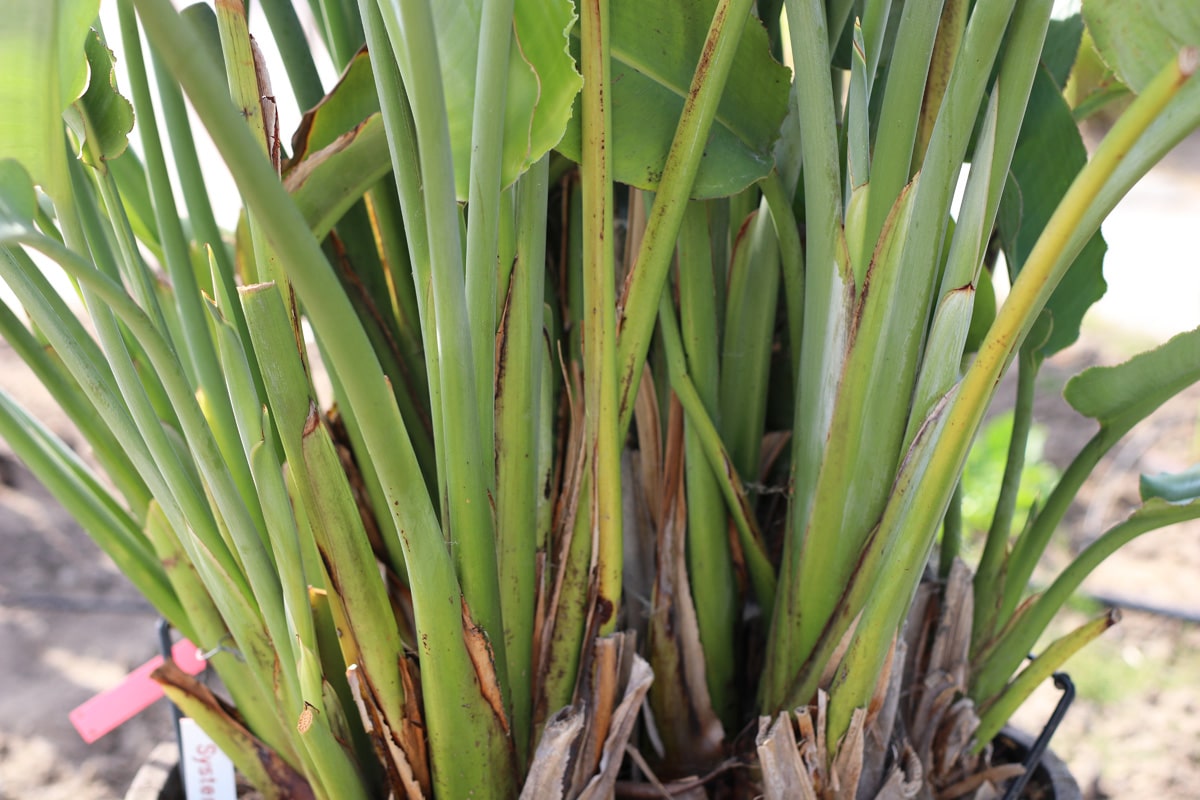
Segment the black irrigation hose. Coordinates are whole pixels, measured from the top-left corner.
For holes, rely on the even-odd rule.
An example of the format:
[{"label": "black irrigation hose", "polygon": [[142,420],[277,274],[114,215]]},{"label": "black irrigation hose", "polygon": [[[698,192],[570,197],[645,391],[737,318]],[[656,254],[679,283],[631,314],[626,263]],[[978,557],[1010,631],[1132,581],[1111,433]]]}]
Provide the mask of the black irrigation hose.
[{"label": "black irrigation hose", "polygon": [[[173,644],[170,623],[165,619],[160,617],[156,625],[161,657],[166,660],[171,658]],[[184,747],[181,730],[182,712],[169,698],[165,698],[169,706],[178,750],[181,763],[184,755]],[[177,767],[181,785],[185,779],[183,769]]]},{"label": "black irrigation hose", "polygon": [[1063,693],[1054,711],[1040,734],[1030,747],[1022,764],[1024,772],[1012,780],[1002,800],[1018,800],[1026,785],[1039,765],[1054,733],[1062,721],[1075,696],[1075,687],[1067,673],[1058,672],[1053,675],[1054,683]]},{"label": "black irrigation hose", "polygon": [[1106,606],[1182,621],[1194,624],[1200,624],[1200,610],[1190,609],[1160,604],[1120,595],[1092,592],[1080,595],[1084,598]]}]

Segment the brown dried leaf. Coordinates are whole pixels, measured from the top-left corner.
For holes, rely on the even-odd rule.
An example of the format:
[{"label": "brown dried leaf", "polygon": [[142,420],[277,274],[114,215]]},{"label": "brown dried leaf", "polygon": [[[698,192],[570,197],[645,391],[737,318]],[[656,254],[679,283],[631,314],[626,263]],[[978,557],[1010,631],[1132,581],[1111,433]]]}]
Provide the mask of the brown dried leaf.
[{"label": "brown dried leaf", "polygon": [[904,750],[897,759],[880,789],[874,796],[875,800],[910,800],[919,795],[925,784],[924,779],[924,772],[920,760],[910,746],[905,746]]},{"label": "brown dried leaf", "polygon": [[974,598],[972,574],[964,562],[955,558],[944,589],[937,629],[935,633],[928,669],[932,671],[944,671],[952,676],[956,684],[965,689],[974,610],[973,603]]},{"label": "brown dried leaf", "polygon": [[563,483],[556,502],[553,525],[552,564],[556,566],[553,585],[545,605],[548,611],[543,629],[540,631],[539,674],[543,674],[548,665],[550,644],[565,573],[561,566],[566,564],[574,533],[575,521],[578,510],[586,457],[584,408],[574,399],[582,394],[582,381],[578,366],[573,364],[568,373],[564,368],[564,402],[567,408],[568,429],[563,457]]},{"label": "brown dried leaf", "polygon": [[704,771],[720,758],[725,736],[723,726],[713,710],[705,672],[705,660],[687,570],[685,544],[687,509],[684,493],[684,432],[682,408],[672,395],[669,415],[666,454],[663,461],[662,492],[663,510],[655,557],[656,573],[649,630],[648,652],[656,675],[662,678],[650,691],[650,700],[656,719],[663,723],[666,773],[672,777]]},{"label": "brown dried leaf", "polygon": [[[423,760],[418,764],[419,772],[404,751],[403,740],[390,729],[368,683],[364,680],[358,665],[351,665],[347,671],[347,679],[361,719],[378,757],[388,773],[388,781],[393,793],[411,800],[422,800],[429,796],[430,788],[427,762]],[[420,748],[423,754],[423,743]]]},{"label": "brown dried leaf", "polygon": [[804,707],[795,712],[796,725],[798,734],[798,744],[802,761],[813,777],[814,785],[819,787],[827,783],[826,777],[827,773],[825,762],[820,759],[824,744],[818,744],[819,739],[823,743],[823,729],[818,729],[815,724],[813,715],[809,707]]},{"label": "brown dried leaf", "polygon": [[589,660],[589,668],[581,677],[574,704],[557,712],[547,723],[537,748],[521,797],[530,799],[571,800],[581,798],[611,797],[624,751],[653,676],[647,662],[636,654],[636,636],[625,631],[594,642],[596,652]]},{"label": "brown dried leaf", "polygon": [[864,728],[867,712],[860,708],[853,711],[849,726],[846,732],[838,743],[837,752],[830,770],[832,796],[837,800],[854,800],[863,768]]},{"label": "brown dried leaf", "polygon": [[573,772],[573,763],[578,753],[585,726],[585,711],[575,707],[565,707],[550,718],[545,727],[520,796],[521,800],[563,800],[567,799],[568,778]]},{"label": "brown dried leaf", "polygon": [[[649,500],[653,526],[657,529],[662,526],[662,516],[665,512],[664,462],[662,430],[658,399],[650,368],[646,366],[643,370],[635,403],[635,418],[637,431],[640,473],[638,483],[643,496]],[[653,504],[655,499],[659,501],[660,505]]]},{"label": "brown dried leaf", "polygon": [[617,774],[623,759],[624,750],[631,736],[638,712],[654,678],[649,663],[634,653],[632,667],[624,688],[624,696],[612,715],[611,723],[601,756],[599,773],[594,776],[579,796],[580,800],[600,800],[613,796]]},{"label": "brown dried leaf", "polygon": [[431,780],[424,721],[420,701],[422,695],[420,687],[419,674],[415,661],[402,654],[398,658],[401,680],[405,695],[405,704],[403,714],[403,727],[400,733],[400,744],[420,786],[427,795],[431,793]]},{"label": "brown dried leaf", "polygon": [[922,687],[921,702],[914,714],[908,732],[915,741],[914,746],[923,764],[927,766],[932,765],[932,751],[934,739],[943,720],[960,691],[952,676],[944,672],[926,674]]},{"label": "brown dried leaf", "polygon": [[281,173],[281,152],[280,127],[278,119],[276,101],[271,84],[266,60],[258,45],[254,36],[250,35],[250,44],[253,57],[256,80],[258,85],[260,103],[266,141],[267,151],[276,174]]},{"label": "brown dried leaf", "polygon": [[[994,787],[998,786],[1007,781],[1024,773],[1024,767],[1019,764],[1001,764],[971,776],[937,793],[937,800],[951,800],[970,795],[974,792],[985,792],[984,796],[989,797],[998,795]],[[982,800],[977,794],[976,800]],[[991,792],[986,791],[990,786]]]},{"label": "brown dried leaf", "polygon": [[866,726],[871,726],[880,712],[888,694],[892,680],[893,669],[897,667],[896,658],[898,647],[903,650],[904,644],[894,637],[887,654],[885,662],[881,670],[873,693],[867,708]]},{"label": "brown dried leaf", "polygon": [[818,683],[818,687],[822,690],[827,691],[832,683],[836,671],[854,638],[861,613],[853,621],[842,636],[830,657],[827,661]]},{"label": "brown dried leaf", "polygon": [[617,703],[622,681],[621,662],[630,657],[632,650],[623,653],[626,637],[622,635],[597,639],[594,644],[587,674],[579,689],[589,712],[580,754],[575,767],[574,787],[582,787],[592,778],[599,766],[602,755],[604,742],[608,735],[612,719],[613,710]]},{"label": "brown dried leaf", "polygon": [[980,721],[973,701],[968,697],[961,697],[951,707],[935,738],[932,757],[935,778],[941,778],[951,773],[969,754],[969,750]]},{"label": "brown dried leaf", "polygon": [[933,628],[936,623],[938,590],[937,585],[927,581],[920,584],[905,622],[902,634],[906,644],[907,656],[904,668],[903,682],[908,691],[903,713],[910,720],[919,698],[919,682],[925,673],[929,652],[929,643]]},{"label": "brown dried leaf", "polygon": [[823,770],[830,762],[830,756],[827,749],[827,732],[828,716],[827,712],[829,699],[827,692],[819,689],[817,697],[817,708],[815,732],[815,739],[818,762]]},{"label": "brown dried leaf", "polygon": [[[792,726],[790,716],[785,713],[779,715],[774,722],[768,717],[760,717],[758,731],[755,742],[762,774],[763,794],[766,800],[818,800],[818,794],[809,768],[804,762]],[[807,734],[813,733],[810,726]]]},{"label": "brown dried leaf", "polygon": [[934,787],[953,783],[976,768],[968,752],[971,737],[978,726],[978,717],[972,702],[966,698],[973,616],[973,591],[971,570],[961,561],[956,559],[940,593],[934,583],[925,584],[921,592],[921,608],[913,610],[906,625],[906,638],[921,650],[910,662],[907,676],[910,698],[906,711],[905,731],[923,767],[926,783]]},{"label": "brown dried leaf", "polygon": [[907,646],[905,638],[898,638],[894,645],[886,691],[883,697],[877,714],[868,717],[866,730],[863,775],[860,781],[860,795],[871,796],[871,792],[882,791],[884,771],[888,758],[903,685],[904,665],[907,661]]}]

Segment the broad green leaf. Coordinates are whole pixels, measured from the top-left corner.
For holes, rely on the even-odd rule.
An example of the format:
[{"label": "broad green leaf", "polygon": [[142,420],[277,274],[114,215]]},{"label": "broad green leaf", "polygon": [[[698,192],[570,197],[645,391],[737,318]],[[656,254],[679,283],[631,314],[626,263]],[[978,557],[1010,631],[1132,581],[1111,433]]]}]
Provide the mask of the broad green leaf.
[{"label": "broad green leaf", "polygon": [[1041,60],[1057,86],[1064,89],[1079,52],[1084,27],[1082,18],[1078,13],[1064,19],[1055,19],[1050,21],[1042,54]]},{"label": "broad green leaf", "polygon": [[[670,0],[648,3],[636,0],[613,0],[610,9],[612,67],[613,171],[615,180],[645,189],[656,190],[716,5],[715,0],[697,2]],[[695,199],[732,195],[769,173],[774,164],[772,148],[787,111],[789,72],[772,58],[765,30],[757,20],[751,20],[744,31],[691,194]],[[558,149],[577,162],[580,157],[580,117],[577,110]],[[572,33],[571,48],[578,54],[578,28]]]},{"label": "broad green leaf", "polygon": [[104,169],[104,163],[121,155],[128,147],[128,135],[133,128],[134,116],[132,104],[117,91],[114,63],[115,57],[93,28],[88,34],[85,47],[90,77],[86,91],[66,110],[65,117],[80,140],[81,159],[90,166]]},{"label": "broad green leaf", "polygon": [[1141,475],[1139,484],[1141,497],[1144,501],[1157,497],[1173,503],[1189,502],[1200,498],[1200,465],[1196,465],[1184,471],[1174,474],[1161,473],[1154,475]]},{"label": "broad green leaf", "polygon": [[[572,103],[583,82],[567,49],[567,34],[574,23],[575,11],[569,0],[516,0],[505,105],[502,185],[507,186],[561,140],[572,111]],[[483,0],[464,0],[460,2],[437,2],[432,5],[438,37],[437,44],[448,113],[458,200],[466,201],[468,193],[475,83]]]},{"label": "broad green leaf", "polygon": [[[340,136],[354,129],[368,117],[380,111],[372,67],[367,51],[364,47],[357,53],[343,72],[336,85],[317,105],[305,113],[297,130],[292,139],[293,161],[298,162],[310,154],[327,146]],[[380,156],[384,162],[390,161],[385,148]]]},{"label": "broad green leaf", "polygon": [[1136,92],[1141,92],[1169,60],[1175,57],[1181,48],[1188,45],[1200,45],[1200,4],[1192,0],[1086,0],[1083,9],[1084,17],[1099,54],[1123,82]]},{"label": "broad green leaf", "polygon": [[15,158],[24,165],[36,183],[43,186],[52,199],[62,199],[70,190],[64,148],[51,145],[62,137],[62,113],[67,106],[81,95],[87,84],[88,69],[83,50],[89,27],[98,14],[100,0],[8,0],[4,5],[0,36],[0,106],[7,111],[0,115],[0,158]]},{"label": "broad green leaf", "polygon": [[[1013,158],[1009,180],[1002,199],[997,223],[1009,268],[1010,278],[1015,280],[1037,240],[1079,171],[1086,163],[1087,153],[1070,110],[1049,70],[1043,65],[1036,76],[1028,104],[1028,111]],[[1048,356],[1068,346],[1078,338],[1080,322],[1089,307],[1103,295],[1106,288],[1102,273],[1103,258],[1107,247],[1098,231],[1082,249],[1045,306],[1053,316],[1053,331],[1042,352]]]},{"label": "broad green leaf", "polygon": [[1133,414],[1136,420],[1144,417],[1168,399],[1200,379],[1200,328],[1178,335],[1159,347],[1142,353],[1119,365],[1086,369],[1068,381],[1063,392],[1065,399],[1080,413],[1107,425]]},{"label": "broad green leaf", "polygon": [[2,159],[0,163],[0,234],[5,236],[32,228],[32,221],[37,209],[37,197],[30,175],[20,163],[13,159]]},{"label": "broad green leaf", "polygon": [[355,202],[391,170],[386,133],[381,115],[375,113],[290,169],[285,176],[285,184],[318,239],[322,239]]}]

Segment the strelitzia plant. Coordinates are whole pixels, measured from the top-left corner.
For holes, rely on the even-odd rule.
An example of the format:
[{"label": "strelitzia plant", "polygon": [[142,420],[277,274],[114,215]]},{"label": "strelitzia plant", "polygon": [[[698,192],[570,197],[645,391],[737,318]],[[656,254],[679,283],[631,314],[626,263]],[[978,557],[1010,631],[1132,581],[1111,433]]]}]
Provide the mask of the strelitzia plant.
[{"label": "strelitzia plant", "polygon": [[[1087,370],[1067,384],[1067,399],[1100,429],[1019,528],[1014,517],[1039,364],[1075,340],[1084,311],[1102,293],[1100,220],[1172,145],[1200,124],[1199,18],[1183,0],[1136,12],[1115,0],[1089,0],[1081,16],[1052,21],[1050,0],[935,1],[485,0],[310,2],[321,42],[309,43],[291,3],[261,2],[287,76],[269,76],[239,0],[175,10],[169,0],[118,0],[119,32],[99,30],[98,0],[15,1],[0,34],[0,273],[24,310],[0,307],[0,329],[78,424],[105,479],[2,394],[0,432],[177,630],[210,654],[227,700],[167,664],[156,677],[268,797],[605,797],[639,776],[664,790],[749,796],[889,796],[895,790],[960,796],[1014,771],[989,764],[992,738],[1031,690],[1116,618],[1110,613],[1027,657],[1057,610],[1101,559],[1139,533],[1200,515],[1189,476],[1146,478],[1143,506],[1088,547],[1047,589],[1030,594],[1032,571],[1092,467],[1132,426],[1200,375],[1200,329],[1116,366]],[[983,554],[972,570],[960,560],[959,477],[999,378],[1015,363],[1018,391],[1004,479]],[[1074,123],[1101,99],[1068,106],[1062,94],[1085,21],[1099,51],[1136,97],[1089,161]],[[186,105],[190,103],[235,179],[245,209],[234,232],[217,227]],[[67,272],[87,312],[84,324],[44,277],[48,258]],[[275,114],[276,91],[290,91],[306,114],[288,143]],[[330,88],[316,74],[311,47],[323,46],[343,73]],[[998,306],[991,284],[1002,253],[1013,287]],[[131,86],[115,86],[112,48],[118,39]],[[317,372],[328,373],[333,399],[317,399]]]}]

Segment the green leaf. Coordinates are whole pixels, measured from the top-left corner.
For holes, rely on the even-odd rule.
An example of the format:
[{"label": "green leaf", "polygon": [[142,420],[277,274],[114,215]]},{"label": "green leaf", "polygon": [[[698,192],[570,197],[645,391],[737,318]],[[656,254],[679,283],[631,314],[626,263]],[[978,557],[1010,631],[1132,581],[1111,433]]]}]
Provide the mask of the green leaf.
[{"label": "green leaf", "polygon": [[[517,0],[514,7],[513,40],[510,50],[506,100],[505,104],[502,185],[507,186],[561,140],[572,112],[572,103],[583,82],[567,49],[567,34],[574,23],[575,10],[567,0]],[[483,0],[467,0],[463,2],[441,2],[432,4],[451,137],[457,198],[465,202],[468,194],[475,84]]]},{"label": "green leaf", "polygon": [[98,14],[99,0],[10,0],[4,4],[4,18],[0,30],[0,105],[7,112],[0,115],[0,158],[15,158],[25,166],[36,183],[43,186],[52,199],[60,199],[70,192],[64,148],[52,146],[62,135],[61,116],[64,109],[82,94],[87,83],[88,67],[82,51],[89,27]]},{"label": "green leaf", "polygon": [[1118,622],[1121,617],[1119,610],[1111,609],[1102,616],[1084,624],[1053,642],[1024,670],[1006,686],[1001,694],[992,702],[985,704],[973,745],[976,752],[988,744],[1015,711],[1033,692],[1038,686],[1048,678],[1081,648]]},{"label": "green leaf", "polygon": [[1196,465],[1177,474],[1160,473],[1155,475],[1142,475],[1139,482],[1140,494],[1143,501],[1158,497],[1173,503],[1190,502],[1200,498],[1200,465]]},{"label": "green leaf", "polygon": [[[355,55],[331,91],[315,106],[304,114],[300,124],[292,138],[293,152],[292,161],[296,162],[334,142],[337,138],[354,129],[368,117],[380,111],[374,76],[370,59],[364,47]],[[386,148],[381,155],[383,161],[389,161]]]},{"label": "green leaf", "polygon": [[[696,2],[674,0],[646,3],[635,0],[613,0],[610,11],[612,64],[613,150],[613,175],[616,181],[651,190],[657,187],[716,5],[715,0]],[[732,195],[768,174],[774,164],[772,148],[787,111],[789,72],[771,57],[765,29],[752,19],[744,31],[691,194],[695,199]],[[580,117],[577,110],[558,149],[577,162],[580,158]],[[571,48],[578,55],[578,29],[572,33]]]},{"label": "green leaf", "polygon": [[211,62],[212,69],[222,71],[216,74],[222,74],[224,69],[224,60],[217,17],[212,5],[204,2],[197,2],[180,10],[180,16],[188,22],[202,49],[207,51]]},{"label": "green leaf", "polygon": [[972,314],[964,348],[964,352],[970,353],[978,350],[995,318],[997,310],[997,304],[993,280],[990,272],[984,270],[981,274],[974,296]]},{"label": "green leaf", "polygon": [[1050,21],[1041,58],[1042,63],[1060,89],[1065,87],[1076,60],[1083,34],[1083,20],[1078,13],[1064,19],[1055,19]]},{"label": "green leaf", "polygon": [[1200,379],[1200,328],[1178,335],[1159,347],[1138,355],[1120,365],[1090,368],[1073,377],[1064,387],[1063,396],[1078,412],[1107,426],[1131,416],[1135,419],[1143,418],[1168,399]]},{"label": "green leaf", "polygon": [[8,236],[14,233],[32,228],[32,222],[37,210],[37,198],[31,177],[24,167],[15,159],[2,159],[0,163],[0,235]]},{"label": "green leaf", "polygon": [[[1045,227],[1087,159],[1087,153],[1072,114],[1049,69],[1043,64],[1035,78],[1028,105],[1028,111],[1013,158],[1009,181],[1002,198],[997,224],[1009,268],[1010,278],[1014,281]],[[1106,286],[1102,273],[1103,258],[1107,247],[1099,231],[1084,246],[1045,306],[1053,316],[1053,332],[1041,351],[1046,357],[1070,345],[1078,338],[1080,324],[1085,313],[1105,292]]]},{"label": "green leaf", "polygon": [[150,250],[160,262],[164,261],[160,236],[147,181],[145,169],[137,153],[131,149],[126,149],[120,156],[109,161],[107,165],[116,181],[126,216],[129,220],[136,239]]},{"label": "green leaf", "polygon": [[265,792],[269,800],[280,800],[286,797],[301,800],[311,800],[314,796],[312,788],[300,773],[265,742],[260,739],[202,683],[182,671],[173,660],[168,660],[151,674],[151,678],[159,683],[167,695],[186,715],[195,719],[254,786]]},{"label": "green leaf", "polygon": [[83,162],[93,167],[101,168],[105,162],[122,154],[128,146],[128,136],[134,125],[134,111],[131,103],[117,91],[114,66],[115,58],[96,30],[89,31],[85,47],[90,76],[86,91],[65,113],[66,118],[80,140],[80,155]]},{"label": "green leaf", "polygon": [[318,240],[322,240],[343,215],[373,186],[391,170],[385,127],[381,115],[377,112],[295,166],[285,175],[284,183]]},{"label": "green leaf", "polygon": [[1170,59],[1174,58],[1183,45],[1200,45],[1200,5],[1193,0],[1089,0],[1084,5],[1084,17],[1099,54],[1123,82],[1139,94]]}]

